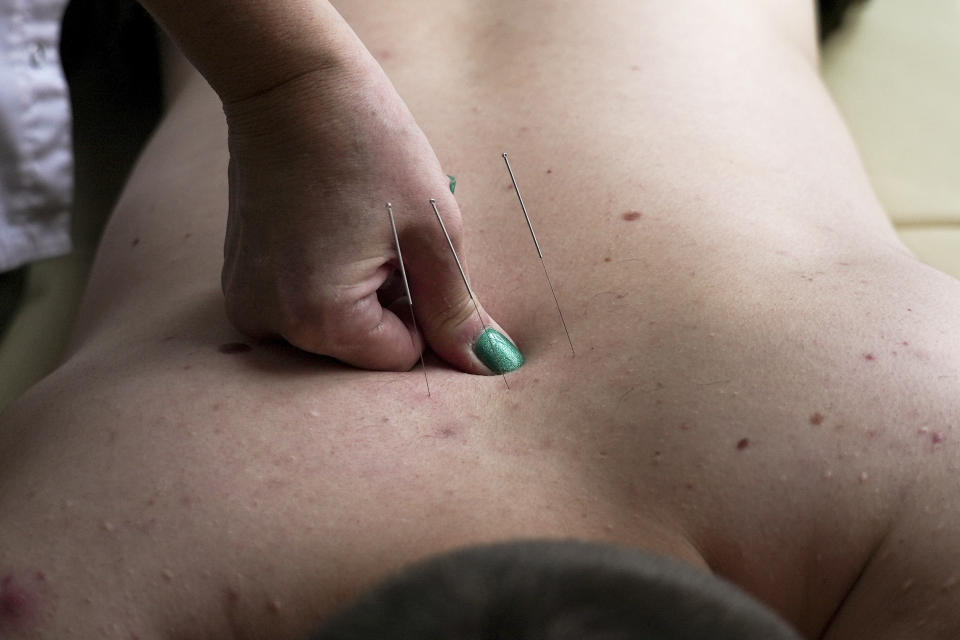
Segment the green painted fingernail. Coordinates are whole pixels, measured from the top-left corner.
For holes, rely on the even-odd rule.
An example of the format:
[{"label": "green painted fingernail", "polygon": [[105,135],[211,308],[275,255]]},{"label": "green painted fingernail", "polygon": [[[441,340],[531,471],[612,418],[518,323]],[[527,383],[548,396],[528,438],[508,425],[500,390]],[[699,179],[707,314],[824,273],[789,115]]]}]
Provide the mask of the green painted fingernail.
[{"label": "green painted fingernail", "polygon": [[456,180],[455,176],[448,174],[447,173],[447,177],[449,178],[449,187],[452,194],[455,192],[456,184]]},{"label": "green painted fingernail", "polygon": [[524,357],[517,347],[501,333],[493,328],[487,328],[479,337],[474,346],[474,352],[483,363],[495,373],[503,373],[512,371],[521,367],[525,361]]}]

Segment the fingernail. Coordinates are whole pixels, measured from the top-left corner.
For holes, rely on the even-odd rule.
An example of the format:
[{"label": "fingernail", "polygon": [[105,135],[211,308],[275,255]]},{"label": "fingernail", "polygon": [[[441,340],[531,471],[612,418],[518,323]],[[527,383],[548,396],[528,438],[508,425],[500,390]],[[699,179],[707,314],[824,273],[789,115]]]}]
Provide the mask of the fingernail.
[{"label": "fingernail", "polygon": [[496,374],[513,371],[521,367],[525,361],[524,357],[517,347],[501,333],[493,328],[486,328],[474,344],[474,352],[483,363]]}]

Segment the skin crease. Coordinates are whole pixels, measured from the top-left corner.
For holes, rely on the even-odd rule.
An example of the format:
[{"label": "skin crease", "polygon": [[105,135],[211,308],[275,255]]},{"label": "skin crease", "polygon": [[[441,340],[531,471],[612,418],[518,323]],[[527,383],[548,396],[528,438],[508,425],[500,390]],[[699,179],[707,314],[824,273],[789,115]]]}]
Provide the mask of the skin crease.
[{"label": "skin crease", "polygon": [[[453,264],[439,260],[446,236],[423,210],[423,203],[436,197],[455,247],[462,242],[460,211],[452,193],[445,195],[448,179],[425,136],[381,68],[335,9],[326,0],[286,0],[280,4],[251,0],[205,0],[201,4],[171,0],[143,0],[145,4],[220,96],[228,124],[229,204],[221,281],[229,320],[242,332],[254,338],[278,337],[302,349],[370,370],[407,370],[417,361],[425,339],[434,353],[463,372],[491,374],[471,348],[486,326],[499,326],[467,293]],[[421,320],[418,333],[388,306],[382,306],[378,292],[397,265],[393,246],[383,229],[381,203],[391,198],[403,214],[398,230],[408,248],[406,266],[413,278]]]},{"label": "skin crease", "polygon": [[[29,629],[10,637],[302,638],[335,609],[396,568],[437,552],[472,543],[527,537],[576,537],[641,547],[716,571],[756,596],[811,638],[954,638],[959,627],[955,570],[960,509],[952,481],[959,463],[955,391],[960,355],[954,336],[960,293],[957,282],[916,262],[900,244],[873,195],[848,136],[817,75],[811,6],[804,2],[560,3],[421,2],[370,12],[362,2],[336,5],[379,61],[432,144],[444,171],[457,176],[472,286],[528,358],[507,380],[457,373],[428,353],[429,399],[420,373],[355,370],[275,343],[246,340],[225,319],[219,281],[227,204],[225,131],[221,104],[200,79],[190,75],[175,89],[169,114],[135,170],[103,241],[69,359],[0,417],[0,576],[43,571],[48,579]],[[572,359],[537,258],[500,158],[508,150],[577,348]]]}]

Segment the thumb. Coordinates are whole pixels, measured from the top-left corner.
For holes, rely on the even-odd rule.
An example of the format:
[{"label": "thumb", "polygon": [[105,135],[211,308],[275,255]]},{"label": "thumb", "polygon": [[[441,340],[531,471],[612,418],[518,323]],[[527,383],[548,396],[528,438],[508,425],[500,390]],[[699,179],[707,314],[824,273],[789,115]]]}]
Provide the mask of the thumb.
[{"label": "thumb", "polygon": [[437,355],[458,369],[477,374],[505,373],[519,368],[524,362],[523,355],[506,333],[472,294],[462,250],[463,235],[459,209],[451,197],[437,202],[433,220],[422,218],[403,231],[404,256],[418,323],[425,340]]}]

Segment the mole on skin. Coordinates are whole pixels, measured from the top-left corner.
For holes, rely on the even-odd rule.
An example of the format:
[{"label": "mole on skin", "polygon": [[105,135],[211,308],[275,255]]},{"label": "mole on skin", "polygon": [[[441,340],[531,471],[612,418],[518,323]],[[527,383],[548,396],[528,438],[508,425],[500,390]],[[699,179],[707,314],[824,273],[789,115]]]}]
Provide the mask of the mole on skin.
[{"label": "mole on skin", "polygon": [[623,213],[621,217],[626,221],[634,221],[638,219],[642,216],[642,213],[638,211],[630,211]]},{"label": "mole on skin", "polygon": [[12,575],[6,575],[0,582],[0,631],[9,628],[8,625],[24,623],[33,610],[33,598],[30,592],[18,585]]}]

